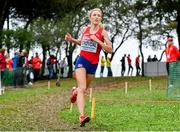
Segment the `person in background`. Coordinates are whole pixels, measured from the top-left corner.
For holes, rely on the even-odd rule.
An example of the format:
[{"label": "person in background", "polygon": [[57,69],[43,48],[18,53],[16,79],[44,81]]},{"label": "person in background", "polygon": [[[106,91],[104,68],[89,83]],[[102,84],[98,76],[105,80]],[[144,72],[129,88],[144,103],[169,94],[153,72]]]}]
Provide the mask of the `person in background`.
[{"label": "person in background", "polygon": [[11,59],[9,54],[7,54],[6,57],[6,68],[10,71],[14,70],[13,69],[13,60]]},{"label": "person in background", "polygon": [[33,60],[33,56],[31,56],[31,58],[28,62],[28,68],[27,81],[29,86],[32,86],[34,81],[34,73],[32,61]]},{"label": "person in background", "polygon": [[34,81],[37,81],[39,77],[41,68],[41,63],[42,63],[40,58],[39,57],[38,53],[36,51],[35,56],[34,58],[33,56],[32,62],[34,73]]},{"label": "person in background", "polygon": [[139,76],[140,74],[141,69],[140,66],[140,55],[138,55],[135,60],[136,70],[136,76]]},{"label": "person in background", "polygon": [[126,54],[124,54],[124,55],[120,61],[121,61],[121,76],[124,76],[125,70],[126,69],[125,66],[125,62]]},{"label": "person in background", "polygon": [[108,72],[108,76],[114,76],[112,74],[111,65],[111,61],[110,57],[107,57],[107,62],[106,60]]},{"label": "person in background", "polygon": [[19,53],[17,52],[15,52],[14,55],[13,59],[12,57],[13,63],[13,70],[16,70],[18,61],[19,61]]},{"label": "person in background", "polygon": [[50,56],[47,60],[47,61],[46,65],[47,63],[48,73],[48,79],[52,79],[54,71],[53,70],[52,56],[51,54]]},{"label": "person in background", "polygon": [[7,87],[12,87],[13,85],[13,61],[10,57],[8,53],[6,56],[6,65],[5,76],[4,85]]},{"label": "person in background", "polygon": [[101,68],[100,73],[100,77],[103,77],[104,68],[106,64],[106,60],[105,60],[104,56],[102,56],[100,62],[101,60]]},{"label": "person in background", "polygon": [[50,56],[47,61],[47,66],[49,74],[48,78],[51,79],[52,79],[55,73],[54,70],[54,64],[58,63],[57,62],[57,58],[53,55],[50,55]]},{"label": "person in background", "polygon": [[128,77],[131,69],[131,75],[132,77],[133,69],[131,62],[132,62],[132,61],[130,57],[130,55],[129,53],[127,57],[128,65]]},{"label": "person in background", "polygon": [[1,80],[1,84],[3,84],[3,81],[5,77],[4,76],[4,72],[6,67],[6,63],[5,50],[3,47],[1,50],[0,48],[0,68]]},{"label": "person in background", "polygon": [[157,56],[155,54],[154,57],[152,59],[153,63],[154,62],[158,61]]},{"label": "person in background", "polygon": [[61,59],[60,66],[61,76],[63,79],[64,75],[65,69],[67,66],[65,58],[64,57],[62,61]]},{"label": "person in background", "polygon": [[31,64],[32,64],[32,61],[34,57],[32,55],[31,58],[28,63]]},{"label": "person in background", "polygon": [[34,74],[33,67],[31,63],[28,64],[28,70],[27,75],[26,79],[27,77],[27,82],[29,86],[32,86],[33,84],[34,78]]},{"label": "person in background", "polygon": [[152,59],[150,54],[147,59],[147,62],[152,62]]},{"label": "person in background", "polygon": [[172,68],[172,70],[176,68],[172,67],[174,66],[173,63],[176,63],[178,60],[180,56],[180,54],[178,48],[174,45],[173,44],[173,38],[169,36],[168,39],[167,44],[168,44],[165,50],[166,58],[166,65],[168,76],[169,74],[169,64],[172,64],[171,70]]},{"label": "person in background", "polygon": [[29,73],[29,60],[28,62],[29,53],[28,52],[24,52],[24,61],[23,70],[24,80],[24,84],[27,85],[28,85],[28,81],[29,82],[27,77]]},{"label": "person in background", "polygon": [[5,51],[7,51],[3,48],[1,49],[0,50],[0,70],[1,78],[0,82],[1,80],[1,85],[3,85],[3,82],[5,78],[4,73],[6,66],[6,62]]},{"label": "person in background", "polygon": [[17,64],[16,70],[14,72],[14,79],[13,83],[14,81],[14,86],[17,87],[24,87],[25,81],[25,76],[26,72],[25,74],[26,59],[24,52],[20,52]]},{"label": "person in background", "polygon": [[73,38],[68,32],[65,36],[65,40],[70,42],[81,46],[80,56],[79,57],[76,63],[75,68],[75,79],[76,77],[78,87],[72,89],[72,94],[70,98],[71,103],[74,103],[77,99],[77,104],[80,116],[79,115],[80,127],[84,127],[86,123],[90,121],[90,117],[86,116],[85,115],[85,92],[89,87],[97,68],[99,60],[99,56],[101,51],[101,49],[103,49],[108,53],[112,53],[112,44],[110,40],[109,39],[107,32],[101,25],[102,15],[102,11],[98,8],[97,8],[90,10],[88,16],[89,14],[90,25],[86,26],[83,31],[82,35],[81,40],[80,40]]}]

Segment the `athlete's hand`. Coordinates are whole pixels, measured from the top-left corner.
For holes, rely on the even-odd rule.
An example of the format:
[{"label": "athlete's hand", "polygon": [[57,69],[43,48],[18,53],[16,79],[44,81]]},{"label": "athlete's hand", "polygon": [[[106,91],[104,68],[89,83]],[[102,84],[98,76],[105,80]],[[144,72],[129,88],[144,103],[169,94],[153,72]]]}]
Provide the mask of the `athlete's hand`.
[{"label": "athlete's hand", "polygon": [[94,41],[98,43],[99,43],[100,40],[94,35],[91,35],[90,38]]},{"label": "athlete's hand", "polygon": [[65,36],[65,40],[67,41],[71,41],[72,39],[72,38],[71,34],[67,33]]}]

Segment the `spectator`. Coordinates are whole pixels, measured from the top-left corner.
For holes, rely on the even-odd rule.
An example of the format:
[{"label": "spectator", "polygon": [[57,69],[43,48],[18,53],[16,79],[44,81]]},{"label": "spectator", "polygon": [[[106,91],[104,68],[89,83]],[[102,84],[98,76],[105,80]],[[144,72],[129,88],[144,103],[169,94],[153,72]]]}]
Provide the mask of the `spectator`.
[{"label": "spectator", "polygon": [[28,52],[24,52],[24,64],[23,68],[24,78],[24,84],[27,85],[28,83],[29,82],[27,77],[29,73],[29,65],[28,56],[29,56]]},{"label": "spectator", "polygon": [[106,60],[108,72],[108,76],[112,76],[111,64],[111,60],[110,57],[107,57],[107,62]]},{"label": "spectator", "polygon": [[63,78],[65,69],[67,65],[64,57],[63,59],[60,63],[60,64],[61,77]]},{"label": "spectator", "polygon": [[140,74],[141,69],[140,66],[140,55],[138,55],[135,60],[136,70],[136,76],[139,76]]},{"label": "spectator", "polygon": [[6,65],[5,76],[4,85],[7,87],[12,87],[13,85],[13,70],[12,65],[13,67],[13,62],[8,53],[6,56]]},{"label": "spectator", "polygon": [[28,63],[31,64],[32,64],[32,61],[34,57],[32,55],[31,58]]},{"label": "spectator", "polygon": [[23,87],[25,82],[25,72],[24,68],[26,63],[26,59],[24,58],[26,58],[23,52],[21,52],[17,58],[18,58],[17,65],[17,66],[14,71],[13,82],[14,86],[17,87]]},{"label": "spectator", "polygon": [[155,54],[154,57],[152,59],[153,62],[159,61],[158,60],[156,56]]},{"label": "spectator", "polygon": [[39,57],[38,53],[36,51],[35,56],[34,58],[33,56],[32,62],[34,73],[34,81],[37,81],[39,77],[40,74],[41,64],[42,63],[40,58]]},{"label": "spectator", "polygon": [[16,70],[19,59],[19,53],[17,51],[15,54],[14,52],[14,57],[12,58],[13,62],[13,70]]},{"label": "spectator", "polygon": [[9,54],[7,54],[6,57],[6,68],[10,71],[14,70],[13,69],[13,63],[12,59],[11,59]]},{"label": "spectator", "polygon": [[4,72],[6,67],[6,63],[5,50],[3,47],[1,50],[0,48],[0,70],[1,78],[1,82],[3,85],[3,81],[5,77],[4,76]]},{"label": "spectator", "polygon": [[147,59],[147,62],[151,62],[152,60],[151,56],[149,55]]},{"label": "spectator", "polygon": [[103,77],[104,68],[106,64],[106,60],[103,55],[101,58],[101,64],[100,77]]},{"label": "spectator", "polygon": [[125,66],[125,62],[126,54],[124,54],[124,55],[120,61],[121,61],[121,76],[124,76],[125,70],[126,69]]},{"label": "spectator", "polygon": [[54,64],[58,63],[57,62],[57,60],[55,56],[54,55],[50,55],[50,56],[47,61],[47,66],[49,74],[49,79],[52,79],[55,73],[54,70]]},{"label": "spectator", "polygon": [[172,64],[179,60],[180,54],[178,48],[174,45],[173,44],[173,38],[172,37],[168,37],[168,45],[165,50],[166,56],[166,63],[168,75],[169,75],[169,65],[171,64],[172,67],[171,68],[172,70],[175,69],[174,65]]},{"label": "spectator", "polygon": [[132,77],[133,69],[131,62],[132,61],[130,57],[130,55],[129,53],[127,58],[128,64],[128,75],[129,77],[129,73],[131,69],[131,75]]},{"label": "spectator", "polygon": [[27,73],[27,77],[26,75],[28,85],[32,86],[33,85],[34,77],[33,65],[30,63],[28,65]]}]

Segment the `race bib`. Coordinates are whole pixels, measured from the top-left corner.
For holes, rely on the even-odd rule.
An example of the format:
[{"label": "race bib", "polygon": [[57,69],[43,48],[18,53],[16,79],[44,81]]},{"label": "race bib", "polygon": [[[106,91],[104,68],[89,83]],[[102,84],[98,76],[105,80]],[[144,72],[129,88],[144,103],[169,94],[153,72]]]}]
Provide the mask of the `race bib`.
[{"label": "race bib", "polygon": [[96,53],[98,44],[96,44],[98,43],[92,40],[88,37],[83,37],[82,41],[81,42],[81,50],[89,52]]}]

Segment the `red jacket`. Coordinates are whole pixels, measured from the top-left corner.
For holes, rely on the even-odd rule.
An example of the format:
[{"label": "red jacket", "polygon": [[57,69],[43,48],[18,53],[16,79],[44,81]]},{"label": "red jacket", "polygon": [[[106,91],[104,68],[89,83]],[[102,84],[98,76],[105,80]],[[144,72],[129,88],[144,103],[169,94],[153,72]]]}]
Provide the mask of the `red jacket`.
[{"label": "red jacket", "polygon": [[41,59],[38,57],[34,57],[32,60],[33,69],[40,69],[41,67]]},{"label": "red jacket", "polygon": [[131,60],[130,56],[127,57],[128,63],[130,66],[131,64]]},{"label": "red jacket", "polygon": [[140,62],[140,56],[137,56],[135,60],[135,65],[138,66],[139,66]]},{"label": "red jacket", "polygon": [[178,61],[179,57],[180,57],[180,55],[179,51],[177,47],[171,44],[169,45],[168,46],[165,50],[166,56],[166,62],[171,62]]},{"label": "red jacket", "polygon": [[0,70],[4,71],[4,70],[6,67],[6,57],[2,54],[4,53],[0,53]]}]

